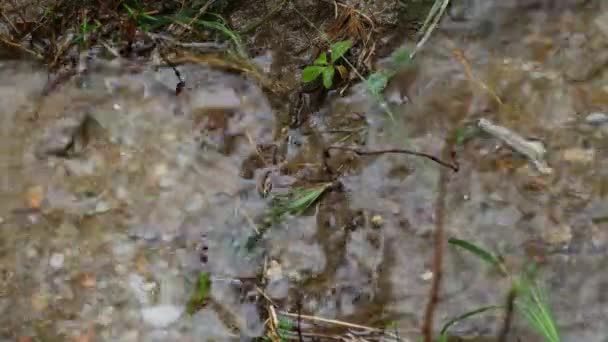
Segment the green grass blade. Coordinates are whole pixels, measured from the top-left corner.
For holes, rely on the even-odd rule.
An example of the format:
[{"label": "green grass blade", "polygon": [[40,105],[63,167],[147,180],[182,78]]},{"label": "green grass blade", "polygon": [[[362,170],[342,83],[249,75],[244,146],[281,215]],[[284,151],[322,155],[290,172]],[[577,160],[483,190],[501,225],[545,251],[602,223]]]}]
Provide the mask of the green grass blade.
[{"label": "green grass blade", "polygon": [[501,260],[497,256],[490,252],[475,244],[465,240],[461,240],[456,238],[449,238],[448,241],[451,244],[461,248],[475,255],[484,261],[491,265],[495,267],[501,267],[498,265],[502,265]]},{"label": "green grass blade", "polygon": [[495,305],[490,306],[486,306],[473,310],[469,311],[458,316],[445,323],[440,332],[439,342],[447,341],[448,336],[447,333],[449,328],[462,321],[471,317],[484,313],[488,311],[499,309],[503,309],[503,306]]}]

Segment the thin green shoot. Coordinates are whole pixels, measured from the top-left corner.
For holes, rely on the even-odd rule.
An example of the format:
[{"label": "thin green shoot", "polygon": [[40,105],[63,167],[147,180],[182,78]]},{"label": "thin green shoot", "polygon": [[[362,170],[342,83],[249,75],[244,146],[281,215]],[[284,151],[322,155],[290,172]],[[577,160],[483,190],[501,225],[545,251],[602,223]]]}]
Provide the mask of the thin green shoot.
[{"label": "thin green shoot", "polygon": [[188,25],[192,24],[200,26],[206,28],[217,30],[223,34],[233,42],[235,48],[238,55],[244,58],[247,58],[247,54],[240,37],[237,33],[229,28],[223,19],[219,15],[213,15],[220,20],[217,21],[197,19],[193,20],[193,18],[189,16],[184,13],[180,13],[172,18],[172,21],[178,23],[182,25]]},{"label": "thin green shoot", "polygon": [[188,314],[192,315],[202,308],[207,302],[210,293],[211,287],[211,280],[209,274],[206,272],[201,272],[198,277],[195,287],[194,292],[187,304],[186,310]]},{"label": "thin green shoot", "polygon": [[78,45],[82,46],[88,42],[90,34],[98,29],[103,25],[97,20],[95,20],[93,26],[89,21],[87,17],[85,16],[80,27],[80,31],[78,35],[74,38],[73,42],[77,43]]},{"label": "thin green shoot", "polygon": [[450,320],[444,324],[440,332],[439,342],[447,342],[449,336],[448,331],[451,327],[464,320],[481,314],[490,311],[504,308],[503,306],[495,305],[486,306],[473,310],[469,311],[458,316]]},{"label": "thin green shoot", "polygon": [[517,288],[519,296],[516,302],[516,307],[518,311],[526,320],[531,327],[533,329],[543,337],[546,342],[557,342],[561,341],[558,328],[550,308],[548,304],[546,294],[540,285],[531,280],[524,280],[518,284]]},{"label": "thin green shoot", "polygon": [[449,238],[448,243],[463,249],[473,254],[478,257],[485,262],[499,270],[503,275],[508,275],[508,271],[501,258],[493,253],[492,253],[473,243],[468,241],[455,238]]}]

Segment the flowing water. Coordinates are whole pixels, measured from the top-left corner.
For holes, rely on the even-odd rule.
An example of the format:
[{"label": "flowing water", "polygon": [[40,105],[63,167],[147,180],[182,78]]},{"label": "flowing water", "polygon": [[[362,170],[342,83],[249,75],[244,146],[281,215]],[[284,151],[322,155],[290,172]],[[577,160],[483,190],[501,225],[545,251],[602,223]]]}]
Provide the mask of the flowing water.
[{"label": "flowing water", "polygon": [[[384,91],[395,117],[391,121],[361,84],[353,86],[343,97],[333,93],[301,128],[286,128],[284,115],[255,83],[240,76],[196,65],[179,67],[188,82],[183,94],[175,95],[176,78],[170,68],[138,68],[104,61],[47,92],[47,70],[22,61],[0,61],[0,166],[0,338],[8,341],[29,336],[34,341],[220,341],[259,336],[264,333],[264,294],[285,310],[377,327],[393,322],[404,340],[414,340],[429,295],[439,165],[424,160],[393,154],[361,157],[333,151],[325,161],[323,147],[342,144],[371,150],[404,146],[438,156],[460,117],[472,134],[455,148],[461,171],[450,176],[446,201],[446,235],[476,243],[503,256],[510,269],[520,270],[533,259],[542,265],[542,281],[564,341],[605,341],[608,337],[607,257],[608,253],[608,158],[608,7],[599,0],[544,8],[513,1],[501,8],[478,6],[473,18],[459,18],[457,6],[410,66],[400,71]],[[466,311],[486,305],[503,304],[510,283],[473,256],[448,246],[445,252],[442,299],[437,311],[436,326]],[[326,165],[339,174],[340,186],[330,187],[314,209],[274,224],[250,246],[269,203],[260,193],[260,179],[271,172],[279,181],[272,192],[294,182],[327,182]],[[551,173],[541,173],[533,164],[495,138],[472,129],[481,117],[544,144]],[[458,336],[496,336],[503,319],[499,310],[460,324],[451,329]],[[192,316],[184,311],[200,271],[211,273],[212,285],[209,303]],[[519,317],[511,334],[513,341],[540,341]],[[263,147],[274,146],[280,156],[265,157]],[[493,92],[506,104],[499,106]]]}]

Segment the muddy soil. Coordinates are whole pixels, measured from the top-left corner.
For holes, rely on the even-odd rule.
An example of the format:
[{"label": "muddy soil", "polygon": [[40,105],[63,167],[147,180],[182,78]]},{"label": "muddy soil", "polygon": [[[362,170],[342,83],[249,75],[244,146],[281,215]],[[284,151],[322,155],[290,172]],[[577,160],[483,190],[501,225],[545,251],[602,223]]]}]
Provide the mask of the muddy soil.
[{"label": "muddy soil", "polygon": [[[7,341],[28,337],[35,341],[228,341],[264,336],[267,298],[283,310],[381,328],[390,325],[403,340],[416,340],[432,277],[431,262],[439,165],[404,155],[359,156],[341,150],[323,154],[329,144],[366,148],[407,147],[438,156],[460,117],[473,134],[459,143],[455,152],[461,169],[449,177],[445,228],[447,236],[472,241],[504,256],[506,264],[517,271],[533,259],[542,265],[541,278],[564,341],[606,341],[608,328],[606,257],[608,253],[607,155],[608,109],[608,7],[600,1],[574,1],[570,6],[533,6],[515,1],[487,7],[467,1],[479,11],[460,19],[457,6],[412,65],[396,74],[384,93],[395,116],[391,120],[362,84],[353,84],[343,96],[332,91],[297,125],[292,125],[288,98],[273,98],[248,78],[198,65],[179,66],[187,81],[186,90],[175,96],[176,76],[171,68],[133,67],[126,63],[101,61],[86,74],[78,75],[46,94],[47,69],[25,61],[0,61],[0,166],[0,338]],[[437,312],[436,328],[453,317],[483,305],[502,304],[510,283],[471,255],[450,247],[445,251],[443,297]],[[265,219],[270,202],[259,190],[270,173],[274,192],[298,184],[335,183],[312,209],[270,225]],[[545,144],[551,173],[545,174],[496,138],[473,129],[481,117]],[[269,57],[269,74],[293,82],[301,63],[282,46],[268,43],[264,27],[253,36]],[[458,336],[496,336],[503,318],[498,311],[458,324],[451,332]],[[185,310],[200,271],[211,273],[212,286],[208,304],[191,316]],[[540,341],[519,317],[510,335],[513,341]],[[468,76],[465,65],[507,105],[497,105],[495,97]],[[461,51],[467,63],[455,57],[454,49]]]}]

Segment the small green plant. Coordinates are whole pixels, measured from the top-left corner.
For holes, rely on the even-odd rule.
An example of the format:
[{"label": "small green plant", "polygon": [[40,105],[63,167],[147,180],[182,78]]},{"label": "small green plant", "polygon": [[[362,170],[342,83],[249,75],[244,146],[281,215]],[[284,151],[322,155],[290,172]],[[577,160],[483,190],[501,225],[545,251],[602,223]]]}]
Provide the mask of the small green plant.
[{"label": "small green plant", "polygon": [[90,22],[86,15],[83,19],[81,26],[80,24],[80,29],[73,41],[82,47],[82,46],[86,45],[89,41],[90,34],[95,31],[99,29],[102,25],[99,21],[95,20],[94,22]]},{"label": "small green plant", "polygon": [[336,69],[343,79],[347,75],[347,71],[345,67],[341,65],[337,65],[336,62],[340,60],[351,47],[353,43],[349,40],[336,42],[332,45],[330,51],[330,59],[328,60],[327,53],[322,52],[312,65],[305,68],[302,73],[302,80],[305,84],[316,80],[320,75],[322,78],[324,87],[328,89],[332,87]]},{"label": "small green plant", "polygon": [[559,332],[552,314],[547,302],[546,294],[540,285],[535,282],[530,276],[525,275],[518,281],[514,285],[516,291],[518,295],[515,306],[518,311],[536,332],[543,336],[546,341],[551,342],[560,342]]},{"label": "small green plant", "polygon": [[125,3],[123,3],[123,7],[128,11],[130,17],[137,26],[144,31],[150,31],[153,24],[158,22],[160,20],[152,16],[148,13],[144,11],[139,2],[135,2],[135,9],[134,9]]},{"label": "small green plant", "polygon": [[[475,244],[465,240],[450,238],[448,242],[473,254],[491,266],[499,270],[501,274],[512,279],[512,291],[514,288],[516,294],[515,305],[516,311],[524,317],[530,326],[548,342],[560,342],[559,332],[557,326],[547,302],[547,298],[541,287],[534,279],[536,275],[537,266],[533,264],[518,275],[514,275],[510,272],[500,256],[490,252]],[[487,306],[464,314],[448,322],[441,331],[440,342],[447,341],[447,331],[451,325],[461,320],[487,311],[493,309],[499,308],[502,306]]]},{"label": "small green plant", "polygon": [[209,274],[205,272],[201,272],[198,277],[195,287],[194,292],[187,304],[186,310],[188,314],[192,315],[206,305],[209,295],[211,288],[211,280]]}]

